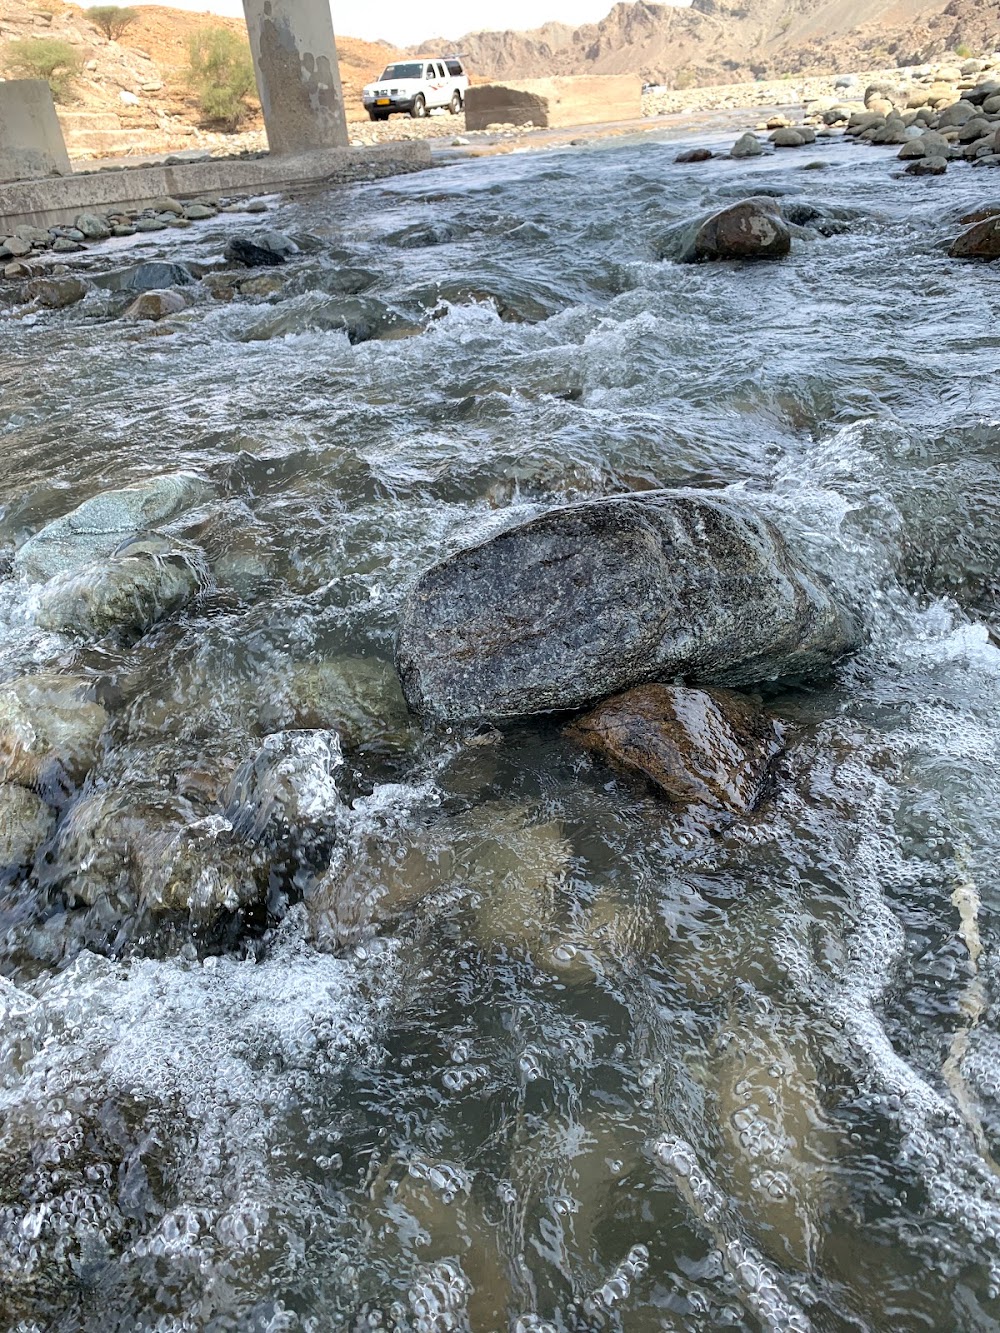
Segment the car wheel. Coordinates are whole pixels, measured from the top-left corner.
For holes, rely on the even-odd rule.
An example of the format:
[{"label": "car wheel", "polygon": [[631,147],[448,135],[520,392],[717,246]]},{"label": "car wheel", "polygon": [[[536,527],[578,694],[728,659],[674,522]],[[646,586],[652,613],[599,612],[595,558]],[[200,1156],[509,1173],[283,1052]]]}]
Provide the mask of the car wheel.
[{"label": "car wheel", "polygon": [[463,106],[462,97],[459,91],[456,90],[453,94],[449,105],[449,109],[452,115],[457,115],[461,113]]},{"label": "car wheel", "polygon": [[410,113],[411,118],[423,118],[427,115],[426,100],[422,94],[418,94],[414,97],[412,107]]},{"label": "car wheel", "polygon": [[371,121],[375,122],[380,121],[384,118],[382,114],[373,110],[369,110],[369,116]]}]

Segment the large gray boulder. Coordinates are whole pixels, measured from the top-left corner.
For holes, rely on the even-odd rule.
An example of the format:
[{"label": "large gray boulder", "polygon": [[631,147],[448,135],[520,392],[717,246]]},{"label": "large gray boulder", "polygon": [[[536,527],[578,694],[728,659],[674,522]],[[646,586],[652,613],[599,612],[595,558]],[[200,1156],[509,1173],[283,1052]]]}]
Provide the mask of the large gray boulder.
[{"label": "large gray boulder", "polygon": [[108,556],[124,542],[137,537],[159,524],[166,522],[198,503],[210,493],[209,485],[193,473],[178,472],[162,475],[126,488],[103,492],[84,502],[71,512],[51,522],[23,543],[15,556],[15,569],[34,580],[47,580],[58,574],[74,572],[100,558]]},{"label": "large gray boulder", "polygon": [[396,663],[408,704],[416,713],[440,720],[513,718],[581,707],[642,682],[684,675],[704,683],[739,685],[821,671],[852,645],[852,626],[828,593],[797,563],[778,530],[748,505],[707,491],[657,491],[558,508],[446,559],[423,573],[404,606],[397,642]]}]

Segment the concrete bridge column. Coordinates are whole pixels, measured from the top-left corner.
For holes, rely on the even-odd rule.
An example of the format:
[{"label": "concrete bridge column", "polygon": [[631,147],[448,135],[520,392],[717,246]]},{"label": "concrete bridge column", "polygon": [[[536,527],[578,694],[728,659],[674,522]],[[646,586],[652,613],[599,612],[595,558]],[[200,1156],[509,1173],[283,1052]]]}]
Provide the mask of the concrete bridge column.
[{"label": "concrete bridge column", "polygon": [[270,150],[273,154],[284,156],[349,144],[329,0],[243,0],[243,4]]},{"label": "concrete bridge column", "polygon": [[72,170],[49,85],[43,80],[11,80],[0,83],[0,181],[12,181],[71,174]]}]

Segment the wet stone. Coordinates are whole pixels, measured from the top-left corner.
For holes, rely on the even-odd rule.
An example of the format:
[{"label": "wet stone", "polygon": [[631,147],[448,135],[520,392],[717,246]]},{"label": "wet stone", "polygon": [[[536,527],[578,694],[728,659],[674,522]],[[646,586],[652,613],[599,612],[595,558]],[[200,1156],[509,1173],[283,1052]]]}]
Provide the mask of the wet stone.
[{"label": "wet stone", "polygon": [[94,276],[94,284],[112,291],[138,291],[161,290],[192,284],[195,280],[191,270],[184,263],[161,261],[147,261],[131,267]]},{"label": "wet stone", "polygon": [[42,248],[48,248],[51,243],[51,236],[47,230],[29,225],[22,225],[15,228],[15,235],[33,247]]},{"label": "wet stone", "polygon": [[108,720],[108,713],[97,700],[93,683],[87,678],[42,673],[20,678],[0,687],[0,782],[14,782],[30,787],[62,787],[68,779],[72,784],[83,778],[96,761],[101,734]]},{"label": "wet stone", "polygon": [[283,302],[259,322],[255,324],[242,335],[242,340],[248,342],[264,341],[298,333],[324,331],[345,333],[351,345],[374,340],[390,340],[414,335],[422,331],[422,326],[402,315],[381,301],[366,297],[350,297],[317,301],[309,296]]},{"label": "wet stone", "polygon": [[943,156],[926,156],[910,163],[905,169],[907,175],[942,175],[946,173],[949,161]]},{"label": "wet stone", "polygon": [[148,538],[129,542],[106,561],[48,581],[41,594],[36,620],[42,627],[56,632],[97,639],[115,628],[140,633],[193,598],[208,581],[206,561],[198,548],[176,541]]},{"label": "wet stone", "polygon": [[765,794],[775,758],[782,749],[781,729],[763,711],[744,696],[725,690],[705,690],[651,683],[608,699],[567,728],[567,736],[616,766],[647,778],[669,801],[680,806],[742,814],[753,810]]},{"label": "wet stone", "polygon": [[188,307],[188,301],[182,292],[171,290],[142,292],[125,310],[123,318],[128,320],[157,322],[172,315],[180,313]]},{"label": "wet stone", "polygon": [[25,787],[12,783],[0,783],[0,867],[7,868],[29,864],[38,848],[49,836],[55,824],[53,812],[36,794]]},{"label": "wet stone", "polygon": [[681,242],[677,256],[678,261],[686,263],[710,260],[740,259],[747,260],[777,259],[788,255],[791,247],[791,233],[781,214],[780,205],[773,199],[763,196],[741,201],[711,215],[688,229]]},{"label": "wet stone", "polygon": [[183,797],[115,790],[84,797],[75,804],[62,824],[50,874],[69,896],[91,906],[106,899],[113,908],[128,910],[135,902],[155,913],[188,913],[207,920],[224,911],[235,911],[258,900],[266,888],[267,862],[234,836],[231,823],[219,814],[198,815]]},{"label": "wet stone", "polygon": [[225,248],[224,254],[227,261],[241,264],[247,267],[261,267],[280,266],[286,262],[285,255],[242,236],[237,236],[230,239]]},{"label": "wet stone", "polygon": [[975,223],[953,241],[949,249],[949,255],[953,258],[994,260],[1000,258],[1000,213],[983,218]]},{"label": "wet stone", "polygon": [[735,686],[826,670],[852,643],[852,627],[831,596],[798,562],[777,529],[748,505],[703,491],[654,491],[558,508],[445,559],[422,574],[403,607],[395,659],[408,703],[415,712],[437,719],[503,719],[580,707],[650,679],[689,674],[701,683]]},{"label": "wet stone", "polygon": [[174,517],[203,500],[210,492],[209,485],[191,472],[178,472],[159,476],[130,487],[101,493],[84,502],[71,512],[49,523],[20,546],[15,558],[15,570],[37,580],[47,579],[59,574],[78,570],[101,556],[109,556],[123,543]]},{"label": "wet stone", "polygon": [[764,147],[753,133],[747,132],[736,141],[730,152],[730,157],[737,159],[761,155],[765,152]]},{"label": "wet stone", "polygon": [[80,279],[70,276],[41,278],[30,281],[27,288],[28,294],[39,305],[49,309],[60,309],[74,304],[84,299],[89,289],[87,283]]}]

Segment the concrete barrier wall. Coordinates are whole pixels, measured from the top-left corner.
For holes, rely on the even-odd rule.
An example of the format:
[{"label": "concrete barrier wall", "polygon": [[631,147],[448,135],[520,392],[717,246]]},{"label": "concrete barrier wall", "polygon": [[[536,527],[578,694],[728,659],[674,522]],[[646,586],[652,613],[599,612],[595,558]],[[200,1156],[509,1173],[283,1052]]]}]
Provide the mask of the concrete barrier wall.
[{"label": "concrete barrier wall", "polygon": [[580,125],[641,119],[641,80],[631,75],[603,76],[560,77],[499,83],[470,87],[466,95],[466,126],[471,130],[485,129],[492,124],[510,123],[523,125],[529,123],[542,128],[569,128]]},{"label": "concrete barrier wall", "polygon": [[0,184],[0,235],[12,233],[15,226],[27,224],[45,227],[74,220],[83,211],[112,211],[115,207],[140,208],[166,196],[183,199],[201,195],[219,196],[267,193],[293,185],[334,184],[368,180],[429,167],[431,159],[428,141],[410,141],[367,147],[333,149],[293,157],[202,161],[168,167],[154,166],[81,174],[64,178]]},{"label": "concrete barrier wall", "polygon": [[71,167],[49,86],[44,80],[11,80],[0,83],[0,182],[48,177],[55,173],[70,174]]}]

